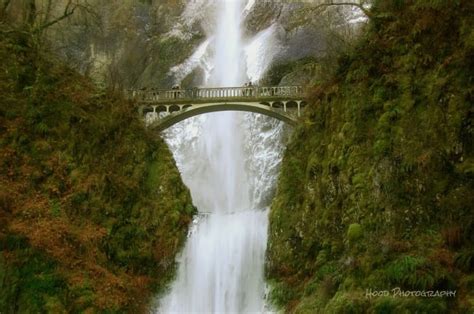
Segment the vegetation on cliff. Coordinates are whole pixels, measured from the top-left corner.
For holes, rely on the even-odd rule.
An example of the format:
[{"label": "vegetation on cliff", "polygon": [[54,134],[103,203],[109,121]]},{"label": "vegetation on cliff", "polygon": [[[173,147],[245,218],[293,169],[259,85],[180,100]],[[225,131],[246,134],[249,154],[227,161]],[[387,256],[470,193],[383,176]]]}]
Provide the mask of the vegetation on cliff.
[{"label": "vegetation on cliff", "polygon": [[173,273],[174,257],[186,237],[187,228],[195,209],[192,205],[189,192],[183,184],[168,148],[160,137],[147,131],[139,120],[133,105],[121,96],[95,87],[90,81],[51,57],[37,42],[34,34],[19,29],[0,33],[0,92],[2,96],[0,110],[0,313],[22,313],[137,312],[144,311],[151,292],[157,290]]},{"label": "vegetation on cliff", "polygon": [[[313,89],[311,102],[285,153],[276,196],[271,207],[267,272],[273,286],[272,300],[292,313],[466,313],[474,310],[474,99],[473,95],[474,55],[474,3],[464,0],[452,1],[398,0],[394,1],[375,1],[371,9],[371,18],[359,43],[339,58],[337,69],[330,79],[321,80]],[[456,291],[455,297],[394,297],[392,289],[397,287],[404,291]],[[389,296],[369,297],[367,291],[389,291]]]},{"label": "vegetation on cliff", "polygon": [[0,25],[6,30],[15,27],[26,27],[47,42],[54,52],[72,68],[83,74],[88,75],[100,84],[120,90],[130,88],[155,87],[170,87],[177,80],[169,71],[171,67],[181,63],[189,56],[194,48],[203,38],[203,31],[198,24],[183,19],[182,15],[187,2],[183,0],[163,1],[134,0],[118,1],[84,0],[0,0]]}]

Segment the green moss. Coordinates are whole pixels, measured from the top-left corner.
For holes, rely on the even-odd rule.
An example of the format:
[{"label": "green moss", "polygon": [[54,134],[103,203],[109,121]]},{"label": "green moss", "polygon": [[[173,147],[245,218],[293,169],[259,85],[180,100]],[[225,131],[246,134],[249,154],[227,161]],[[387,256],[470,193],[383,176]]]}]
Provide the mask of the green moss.
[{"label": "green moss", "polygon": [[[473,27],[474,4],[466,0],[450,4],[446,1],[416,1],[375,1],[371,10],[374,14],[357,44],[339,58],[337,72],[314,87],[311,101],[285,152],[276,194],[270,214],[267,275],[275,285],[285,282],[285,299],[277,293],[275,299],[289,312],[314,313],[442,313],[451,309],[456,312],[470,312],[473,295],[468,278],[472,273],[472,248],[474,229],[474,179],[470,165],[474,152],[472,102],[473,51],[467,26]],[[397,287],[407,290],[457,290],[455,298],[365,298],[366,289],[389,291]]]},{"label": "green moss", "polygon": [[278,306],[283,306],[294,298],[294,293],[292,289],[288,287],[288,285],[284,283],[280,283],[274,282],[275,283],[271,283],[271,290],[270,301],[274,304]]},{"label": "green moss", "polygon": [[349,241],[354,241],[360,239],[363,235],[363,230],[360,224],[354,223],[355,224],[350,224],[347,231],[347,237]]},{"label": "green moss", "polygon": [[283,80],[285,85],[293,85],[307,83],[308,79],[315,76],[320,70],[318,60],[312,57],[308,57],[301,59],[297,60],[288,62],[280,62],[272,65],[268,71],[264,75],[260,82],[260,85],[271,86],[275,86],[280,84]]},{"label": "green moss", "polygon": [[367,299],[360,293],[346,293],[338,292],[328,303],[325,308],[325,312],[330,313],[359,314],[366,313],[366,307]]},{"label": "green moss", "polygon": [[405,298],[399,299],[391,297],[384,297],[378,298],[374,301],[374,306],[370,308],[369,312],[378,313],[418,313],[422,313],[426,314],[433,313],[440,313],[438,314],[449,312],[448,308],[443,300],[429,299]]},{"label": "green moss", "polygon": [[[21,240],[9,238],[10,244],[19,240],[24,243],[16,251],[16,260],[8,260],[5,256],[3,252],[0,255],[0,292],[0,310],[7,312],[34,312],[39,313],[49,308],[55,308],[63,312],[68,301],[67,295],[62,292],[66,287],[66,283],[63,277],[55,272],[56,265],[53,260],[37,251],[31,249],[27,244],[26,239]],[[6,247],[2,246],[2,251]]]},{"label": "green moss", "polygon": [[[196,35],[190,40],[184,40],[174,37],[157,38],[151,45],[151,52],[154,57],[148,64],[141,76],[139,84],[142,86],[151,87],[163,87],[170,86],[175,83],[169,73],[169,69],[174,66],[182,63],[191,53],[199,42],[203,40],[202,35]],[[187,80],[186,84],[190,84]]]},{"label": "green moss", "polygon": [[[186,237],[188,226],[195,211],[188,189],[183,184],[171,154],[163,140],[146,129],[136,113],[136,108],[119,94],[96,87],[87,79],[55,60],[39,46],[29,47],[31,38],[21,38],[25,33],[0,34],[0,56],[5,62],[0,63],[0,90],[5,100],[0,103],[0,254],[0,312],[43,313],[76,313],[85,311],[106,313],[145,312],[151,295],[164,287],[173,274],[175,257]],[[19,53],[14,52],[21,47],[25,48]]]}]

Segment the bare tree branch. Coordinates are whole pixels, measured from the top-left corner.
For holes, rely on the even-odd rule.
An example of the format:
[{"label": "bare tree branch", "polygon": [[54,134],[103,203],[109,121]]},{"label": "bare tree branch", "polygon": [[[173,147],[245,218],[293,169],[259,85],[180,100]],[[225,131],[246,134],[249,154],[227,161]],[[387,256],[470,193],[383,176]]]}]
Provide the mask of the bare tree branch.
[{"label": "bare tree branch", "polygon": [[11,2],[11,0],[4,0],[2,4],[2,12],[6,12],[6,9],[7,11],[9,5]]},{"label": "bare tree branch", "polygon": [[76,10],[80,10],[87,13],[87,14],[92,16],[96,19],[100,19],[100,17],[90,6],[87,1],[83,1],[83,4],[77,1],[69,0],[66,6],[62,15],[50,21],[45,20],[43,24],[35,28],[34,33],[39,33],[48,28],[52,26],[69,17],[74,14]]},{"label": "bare tree branch", "polygon": [[362,11],[368,18],[372,18],[372,13],[366,8],[364,7],[363,3],[353,2],[342,2],[330,0],[327,1],[319,4],[311,8],[312,10],[316,10],[332,6],[352,6],[356,7]]},{"label": "bare tree branch", "polygon": [[45,29],[67,18],[72,15],[79,6],[78,4],[74,4],[73,5],[72,0],[69,0],[62,15],[48,22],[46,22],[36,28],[33,32],[36,33],[41,32]]},{"label": "bare tree branch", "polygon": [[49,20],[51,12],[52,0],[47,0],[46,10],[44,16],[44,18],[42,22],[43,24],[45,23]]},{"label": "bare tree branch", "polygon": [[6,18],[7,14],[6,15],[8,7],[11,1],[12,0],[3,0],[0,9],[0,20],[4,20]]}]

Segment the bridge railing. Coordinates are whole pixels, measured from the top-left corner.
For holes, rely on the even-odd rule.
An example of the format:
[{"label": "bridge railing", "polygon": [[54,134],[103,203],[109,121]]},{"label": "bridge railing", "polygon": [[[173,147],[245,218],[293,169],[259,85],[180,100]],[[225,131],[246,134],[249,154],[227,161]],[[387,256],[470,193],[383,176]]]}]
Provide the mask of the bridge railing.
[{"label": "bridge railing", "polygon": [[303,89],[301,86],[281,86],[259,87],[261,86],[245,87],[206,88],[182,89],[162,90],[156,89],[128,90],[128,97],[139,101],[150,102],[157,102],[176,101],[181,100],[185,101],[213,99],[234,99],[247,98],[251,99],[264,98],[297,97],[304,96]]}]

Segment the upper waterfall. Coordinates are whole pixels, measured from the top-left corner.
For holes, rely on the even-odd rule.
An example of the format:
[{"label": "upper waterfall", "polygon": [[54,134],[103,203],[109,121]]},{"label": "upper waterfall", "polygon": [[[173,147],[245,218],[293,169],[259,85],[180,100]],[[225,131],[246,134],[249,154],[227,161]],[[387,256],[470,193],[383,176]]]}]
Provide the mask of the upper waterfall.
[{"label": "upper waterfall", "polygon": [[209,84],[212,86],[240,86],[244,81],[245,70],[242,55],[242,40],[241,29],[242,5],[241,1],[237,0],[232,0],[217,3],[216,17],[217,23],[214,46],[214,56],[213,63],[214,67]]}]

